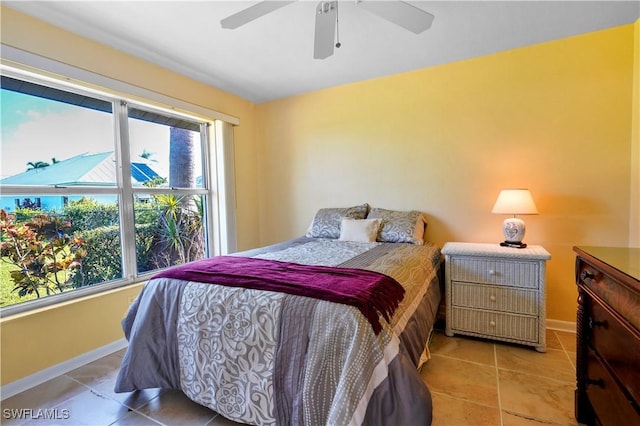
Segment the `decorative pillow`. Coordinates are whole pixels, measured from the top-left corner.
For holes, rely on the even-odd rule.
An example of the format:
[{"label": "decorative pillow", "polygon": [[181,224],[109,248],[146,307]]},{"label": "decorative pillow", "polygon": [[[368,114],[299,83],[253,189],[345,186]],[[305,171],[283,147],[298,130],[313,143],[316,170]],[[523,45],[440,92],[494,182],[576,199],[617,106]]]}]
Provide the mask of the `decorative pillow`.
[{"label": "decorative pillow", "polygon": [[382,242],[409,243],[419,245],[423,245],[424,232],[427,224],[425,215],[418,211],[410,211],[408,212],[389,210],[378,208],[372,208],[367,218],[369,219],[378,218],[382,220],[382,225],[377,240]]},{"label": "decorative pillow", "polygon": [[341,222],[340,235],[339,239],[343,241],[370,242],[375,242],[381,225],[381,219],[357,219],[343,218]]},{"label": "decorative pillow", "polygon": [[366,203],[361,205],[347,208],[324,208],[317,211],[312,224],[310,233],[306,235],[310,237],[321,238],[334,238],[336,239],[340,237],[340,231],[341,221],[343,217],[354,219],[365,219],[369,209],[369,205]]}]

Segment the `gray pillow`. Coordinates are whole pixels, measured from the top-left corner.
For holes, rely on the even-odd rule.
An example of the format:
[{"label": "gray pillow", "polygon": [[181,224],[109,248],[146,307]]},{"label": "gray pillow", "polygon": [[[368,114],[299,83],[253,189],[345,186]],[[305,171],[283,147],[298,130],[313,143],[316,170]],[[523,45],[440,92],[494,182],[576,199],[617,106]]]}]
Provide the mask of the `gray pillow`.
[{"label": "gray pillow", "polygon": [[378,236],[377,241],[399,243],[410,243],[419,245],[423,244],[424,231],[426,227],[426,216],[422,213],[418,211],[401,211],[389,210],[378,208],[372,208],[367,217],[369,219],[379,218],[383,221]]},{"label": "gray pillow", "polygon": [[315,216],[308,236],[318,238],[334,238],[336,239],[340,237],[340,230],[342,218],[361,219],[366,218],[370,206],[366,203],[358,206],[343,208],[325,208],[319,209]]}]

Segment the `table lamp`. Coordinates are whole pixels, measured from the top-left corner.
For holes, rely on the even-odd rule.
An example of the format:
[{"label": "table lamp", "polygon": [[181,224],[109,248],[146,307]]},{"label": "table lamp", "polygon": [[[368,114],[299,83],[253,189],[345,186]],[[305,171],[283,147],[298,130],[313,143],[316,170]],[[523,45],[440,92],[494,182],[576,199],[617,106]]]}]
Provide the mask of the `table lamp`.
[{"label": "table lamp", "polygon": [[515,217],[516,215],[533,214],[538,214],[537,210],[529,190],[527,189],[502,189],[491,211],[495,214],[508,214],[513,216],[503,221],[503,232],[506,240],[499,245],[503,246],[521,248],[525,248],[526,244],[522,243],[526,228],[523,220]]}]

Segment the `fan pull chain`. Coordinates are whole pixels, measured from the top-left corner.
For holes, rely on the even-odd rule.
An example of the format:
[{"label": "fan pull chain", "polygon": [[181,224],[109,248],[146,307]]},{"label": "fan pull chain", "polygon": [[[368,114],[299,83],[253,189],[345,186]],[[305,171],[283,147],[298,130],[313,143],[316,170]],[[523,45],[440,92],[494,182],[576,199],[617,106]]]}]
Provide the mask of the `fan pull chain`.
[{"label": "fan pull chain", "polygon": [[335,45],[336,48],[340,48],[341,46],[339,34],[339,14],[338,1],[336,1],[336,41],[337,41]]}]

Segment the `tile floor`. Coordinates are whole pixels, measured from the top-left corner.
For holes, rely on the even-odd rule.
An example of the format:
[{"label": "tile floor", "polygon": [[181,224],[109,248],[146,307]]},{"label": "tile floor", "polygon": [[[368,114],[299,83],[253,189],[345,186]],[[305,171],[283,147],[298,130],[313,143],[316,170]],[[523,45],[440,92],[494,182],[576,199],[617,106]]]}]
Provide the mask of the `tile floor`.
[{"label": "tile floor", "polygon": [[448,338],[441,332],[435,333],[430,347],[432,357],[422,370],[422,376],[428,384],[432,394],[434,409],[433,426],[478,425],[491,426],[577,425],[574,414],[575,365],[576,337],[574,333],[547,330],[547,353],[538,353],[532,348],[458,336]]},{"label": "tile floor", "polygon": [[[431,344],[432,358],[422,370],[422,375],[431,389],[434,405],[434,426],[481,425],[513,426],[554,425],[577,425],[573,416],[573,392],[575,385],[575,334],[547,330],[548,351],[543,354],[529,348],[457,336],[450,339],[437,331]],[[181,425],[231,426],[236,424],[189,400],[181,392],[154,389],[127,394],[114,394],[113,385],[124,351],[119,351],[3,401],[0,422],[4,425]],[[23,411],[23,419],[10,418],[11,409],[31,409],[30,413]],[[25,416],[36,417],[46,412],[58,419],[26,419]],[[40,413],[38,409],[53,409]]]}]

